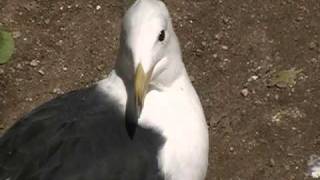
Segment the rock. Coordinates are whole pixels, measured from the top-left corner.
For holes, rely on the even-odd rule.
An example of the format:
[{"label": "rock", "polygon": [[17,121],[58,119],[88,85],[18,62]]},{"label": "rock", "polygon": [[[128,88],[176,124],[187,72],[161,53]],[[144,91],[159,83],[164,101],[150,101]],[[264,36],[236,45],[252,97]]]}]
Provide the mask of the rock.
[{"label": "rock", "polygon": [[20,31],[16,31],[12,33],[13,38],[16,39],[20,37],[21,37],[22,33]]},{"label": "rock", "polygon": [[274,165],[276,164],[274,159],[272,157],[270,160],[270,166],[272,167],[276,166]]},{"label": "rock", "polygon": [[246,88],[241,90],[241,95],[245,97],[247,97],[249,94],[249,90]]},{"label": "rock", "polygon": [[194,82],[195,81],[195,77],[191,75],[189,77],[191,82]]},{"label": "rock", "polygon": [[100,64],[102,65],[98,65],[97,68],[98,71],[103,71],[105,69],[104,64]]},{"label": "rock", "polygon": [[44,22],[45,24],[49,24],[50,23],[50,19],[45,19]]},{"label": "rock", "polygon": [[228,46],[224,45],[223,45],[220,47],[224,50],[228,50],[230,48]]},{"label": "rock", "polygon": [[56,94],[60,95],[64,93],[60,88],[54,88],[52,92],[55,94]]},{"label": "rock", "polygon": [[207,47],[207,42],[205,41],[203,41],[201,42],[202,46]]},{"label": "rock", "polygon": [[25,101],[30,102],[34,101],[33,100],[31,97],[27,97],[25,100]]},{"label": "rock", "polygon": [[45,72],[44,71],[40,69],[39,71],[38,69],[39,74],[43,76],[44,74],[45,76]]},{"label": "rock", "polygon": [[33,60],[30,62],[30,66],[35,67],[39,65],[40,61],[38,60]]},{"label": "rock", "polygon": [[312,50],[316,48],[317,46],[316,42],[310,42],[309,45],[309,49]]},{"label": "rock", "polygon": [[214,37],[216,40],[220,40],[222,37],[222,33],[219,33],[214,36]]},{"label": "rock", "polygon": [[[63,40],[58,40],[60,41],[56,42],[56,45],[60,46],[63,45]],[[61,28],[62,31],[65,29]]]},{"label": "rock", "polygon": [[248,82],[254,81],[258,79],[260,77],[256,75],[254,75],[252,76],[248,79]]},{"label": "rock", "polygon": [[19,63],[18,63],[16,67],[18,69],[23,69],[22,65]]},{"label": "rock", "polygon": [[296,18],[296,22],[297,20],[298,22],[303,20],[304,18],[301,16],[300,16]]},{"label": "rock", "polygon": [[234,152],[235,148],[234,150],[234,147],[231,147],[229,148],[230,152]]}]

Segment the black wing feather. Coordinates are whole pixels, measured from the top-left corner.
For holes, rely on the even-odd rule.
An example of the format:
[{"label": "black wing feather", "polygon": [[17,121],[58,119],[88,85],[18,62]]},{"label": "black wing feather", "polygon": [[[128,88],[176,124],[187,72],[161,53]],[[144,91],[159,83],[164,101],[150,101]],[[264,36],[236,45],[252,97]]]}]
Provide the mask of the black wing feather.
[{"label": "black wing feather", "polygon": [[164,142],[164,138],[154,130],[137,127],[136,136],[132,139],[129,137],[125,127],[125,116],[119,110],[111,98],[96,90],[96,86],[85,89],[72,92],[57,98],[39,107],[27,115],[4,134],[0,139],[0,180],[49,180],[161,180],[163,177],[158,166],[157,155]]}]

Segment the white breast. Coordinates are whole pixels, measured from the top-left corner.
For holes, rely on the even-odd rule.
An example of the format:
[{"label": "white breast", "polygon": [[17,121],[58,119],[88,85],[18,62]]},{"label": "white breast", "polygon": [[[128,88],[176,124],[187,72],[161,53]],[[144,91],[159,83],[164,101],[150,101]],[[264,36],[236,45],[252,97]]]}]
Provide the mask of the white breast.
[{"label": "white breast", "polygon": [[159,155],[159,164],[166,177],[166,180],[204,180],[208,163],[208,132],[201,104],[196,93],[188,79],[183,78],[176,81],[174,86],[167,89],[162,89],[161,91],[153,90],[146,95],[144,107],[139,120],[139,124],[142,126],[151,127],[160,131],[166,139],[166,142]]},{"label": "white breast", "polygon": [[101,92],[106,94],[107,96],[108,94],[108,98],[113,98],[113,101],[119,106],[121,111],[125,114],[125,110],[127,101],[127,94],[125,85],[122,79],[118,76],[114,70],[112,71],[111,71],[107,78],[98,82],[98,87]]}]

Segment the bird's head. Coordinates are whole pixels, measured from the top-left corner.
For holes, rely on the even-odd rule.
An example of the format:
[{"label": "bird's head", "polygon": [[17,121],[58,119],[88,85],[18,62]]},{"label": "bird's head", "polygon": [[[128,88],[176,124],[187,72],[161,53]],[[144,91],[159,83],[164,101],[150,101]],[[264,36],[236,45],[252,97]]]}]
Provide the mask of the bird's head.
[{"label": "bird's head", "polygon": [[180,47],[176,36],[174,32],[170,16],[168,10],[163,2],[159,0],[137,0],[128,10],[125,15],[122,27],[120,58],[121,64],[127,68],[130,66],[133,70],[133,74],[132,79],[134,83],[135,99],[139,114],[143,105],[145,95],[149,90],[151,84],[157,88],[168,86],[178,77],[179,72],[183,70],[182,66]]}]

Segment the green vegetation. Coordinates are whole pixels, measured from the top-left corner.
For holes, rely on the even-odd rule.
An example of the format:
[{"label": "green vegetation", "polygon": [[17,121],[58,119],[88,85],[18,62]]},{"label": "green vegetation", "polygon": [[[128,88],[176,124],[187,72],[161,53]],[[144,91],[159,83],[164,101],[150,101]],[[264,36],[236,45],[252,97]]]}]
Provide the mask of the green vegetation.
[{"label": "green vegetation", "polygon": [[292,68],[288,70],[284,70],[274,73],[270,83],[269,86],[276,86],[280,88],[293,87],[296,83],[296,79],[298,74],[302,72],[302,69],[297,70],[294,68]]},{"label": "green vegetation", "polygon": [[0,64],[3,64],[8,63],[14,51],[14,41],[12,36],[11,33],[1,30],[0,31]]}]

